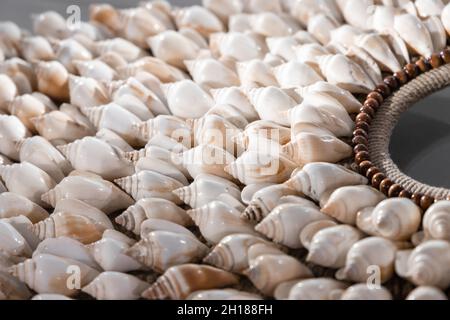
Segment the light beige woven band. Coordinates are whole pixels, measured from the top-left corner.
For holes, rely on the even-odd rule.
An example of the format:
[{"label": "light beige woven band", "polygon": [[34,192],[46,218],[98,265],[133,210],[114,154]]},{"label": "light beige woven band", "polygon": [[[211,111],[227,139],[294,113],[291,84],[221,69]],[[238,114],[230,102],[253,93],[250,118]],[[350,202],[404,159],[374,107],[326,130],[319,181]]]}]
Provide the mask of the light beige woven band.
[{"label": "light beige woven band", "polygon": [[443,199],[450,195],[450,190],[443,188],[433,187],[415,180],[401,172],[391,158],[389,152],[389,143],[392,132],[401,115],[416,102],[437,91],[445,87],[450,85],[450,65],[448,64],[425,73],[421,75],[404,85],[382,104],[376,114],[369,129],[369,150],[371,161],[378,168],[390,179],[395,183],[399,184],[406,190],[412,193],[419,193],[428,195],[438,199]]}]

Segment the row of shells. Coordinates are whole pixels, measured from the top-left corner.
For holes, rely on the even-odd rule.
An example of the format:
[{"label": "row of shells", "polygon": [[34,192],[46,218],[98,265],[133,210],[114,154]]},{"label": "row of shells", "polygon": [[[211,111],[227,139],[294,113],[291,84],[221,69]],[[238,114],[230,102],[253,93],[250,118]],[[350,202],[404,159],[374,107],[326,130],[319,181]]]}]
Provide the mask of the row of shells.
[{"label": "row of shells", "polygon": [[351,170],[353,121],[362,106],[361,100],[381,82],[385,74],[399,71],[404,64],[445,49],[450,31],[450,3],[439,0],[396,1],[351,0],[203,0],[203,6],[177,8],[164,1],[151,1],[129,9],[118,9],[106,4],[91,5],[89,22],[70,25],[63,16],[51,11],[33,16],[33,34],[10,22],[0,22],[0,299],[67,299],[92,297],[98,299],[371,299],[447,299],[450,285],[450,201],[438,201],[425,212],[409,199],[391,198],[367,185],[368,179]]}]

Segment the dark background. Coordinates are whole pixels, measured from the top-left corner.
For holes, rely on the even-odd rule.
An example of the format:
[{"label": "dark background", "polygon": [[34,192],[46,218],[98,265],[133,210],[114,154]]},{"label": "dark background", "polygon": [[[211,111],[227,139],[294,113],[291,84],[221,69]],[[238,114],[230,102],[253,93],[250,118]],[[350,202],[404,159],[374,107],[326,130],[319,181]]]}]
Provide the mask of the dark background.
[{"label": "dark background", "polygon": [[[429,97],[418,103],[402,116],[399,123],[395,129],[390,146],[392,158],[404,172],[418,180],[435,186],[450,187],[450,87]],[[101,0],[97,1],[83,0],[0,0],[0,20],[12,20],[29,29],[31,28],[30,13],[37,13],[47,10],[55,10],[65,15],[67,6],[76,4],[81,7],[83,19],[87,19],[87,9],[90,3],[99,2],[107,2],[119,7],[129,7],[139,4],[139,0],[122,1],[118,0]],[[174,5],[189,5],[201,3],[201,0],[171,0]]]}]

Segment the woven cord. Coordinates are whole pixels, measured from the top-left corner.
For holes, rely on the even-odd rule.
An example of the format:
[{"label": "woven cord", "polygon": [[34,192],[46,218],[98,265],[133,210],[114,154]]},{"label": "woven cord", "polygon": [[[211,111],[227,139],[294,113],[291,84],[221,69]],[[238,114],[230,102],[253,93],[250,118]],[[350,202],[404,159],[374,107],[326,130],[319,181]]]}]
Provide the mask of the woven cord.
[{"label": "woven cord", "polygon": [[443,199],[450,195],[450,190],[443,188],[433,187],[415,180],[401,172],[392,160],[389,153],[389,143],[392,132],[402,113],[404,112],[416,102],[437,91],[449,85],[450,85],[450,65],[448,64],[425,73],[419,76],[403,86],[382,104],[376,114],[370,127],[369,134],[369,152],[372,163],[380,169],[388,178],[404,187],[408,191],[412,193],[419,193],[428,195],[438,199]]}]

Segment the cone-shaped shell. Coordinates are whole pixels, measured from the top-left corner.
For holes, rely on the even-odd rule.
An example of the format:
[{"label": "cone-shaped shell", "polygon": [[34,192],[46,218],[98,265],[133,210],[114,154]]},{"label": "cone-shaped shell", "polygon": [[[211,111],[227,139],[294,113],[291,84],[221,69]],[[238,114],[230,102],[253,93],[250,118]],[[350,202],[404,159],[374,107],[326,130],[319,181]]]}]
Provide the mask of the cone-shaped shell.
[{"label": "cone-shaped shell", "polygon": [[240,84],[244,87],[259,87],[274,86],[278,86],[278,83],[269,64],[261,60],[257,59],[252,60],[243,62],[238,62],[236,65],[237,72],[239,76]]},{"label": "cone-shaped shell", "polygon": [[89,108],[101,105],[107,104],[110,100],[106,91],[104,87],[96,80],[92,78],[81,77],[71,76],[69,79],[70,101],[73,105],[77,106],[80,108]]},{"label": "cone-shaped shell", "polygon": [[38,63],[35,69],[38,87],[39,91],[47,95],[53,99],[61,101],[67,101],[69,97],[69,74],[65,67],[61,63],[57,61],[52,61],[50,62],[38,62]]},{"label": "cone-shaped shell", "polygon": [[210,47],[211,51],[216,52],[220,56],[224,58],[229,58],[233,59],[237,61],[248,61],[254,59],[258,59],[263,57],[263,51],[261,47],[255,39],[251,37],[251,35],[239,32],[231,32],[227,33],[220,33],[211,35],[210,42]]},{"label": "cone-shaped shell", "polygon": [[130,195],[137,201],[141,199],[154,197],[166,199],[180,205],[181,201],[176,195],[171,192],[174,190],[184,186],[179,181],[156,172],[152,171],[141,171],[138,173],[124,178],[116,179],[115,183],[121,187],[126,192]]},{"label": "cone-shaped shell", "polygon": [[289,293],[288,300],[335,300],[335,294],[343,290],[348,286],[343,282],[338,281],[331,278],[315,278],[313,279],[309,279],[303,280],[294,285],[291,289]]},{"label": "cone-shaped shell", "polygon": [[301,204],[282,204],[274,208],[270,214],[261,221],[254,229],[266,236],[276,243],[282,244],[290,248],[301,248],[302,246],[299,236],[302,229],[312,222],[320,220],[328,220],[330,218],[316,209],[302,206]]},{"label": "cone-shaped shell", "polygon": [[136,172],[145,171],[147,170],[156,172],[175,179],[181,183],[185,186],[189,185],[188,181],[184,174],[177,168],[172,164],[170,162],[151,157],[145,157],[138,160],[135,166]]},{"label": "cone-shaped shell", "polygon": [[355,284],[344,291],[341,296],[339,300],[392,300],[393,298],[390,292],[385,288],[381,286],[377,287],[370,287],[366,284]]},{"label": "cone-shaped shell", "polygon": [[294,60],[279,66],[274,69],[274,74],[277,80],[281,87],[287,88],[294,87],[301,87],[311,85],[319,81],[323,81],[323,79],[312,67],[305,63],[296,61]]},{"label": "cone-shaped shell", "polygon": [[197,31],[205,37],[207,38],[210,34],[223,31],[224,27],[221,21],[211,12],[205,8],[196,5],[191,7],[181,8],[178,9],[173,12],[176,25],[178,29],[185,27],[191,28]]},{"label": "cone-shaped shell", "polygon": [[0,271],[0,284],[2,288],[0,291],[0,300],[26,300],[30,298],[32,294],[25,284],[13,276],[5,272]]},{"label": "cone-shaped shell", "polygon": [[184,226],[188,226],[192,224],[192,220],[183,209],[177,206],[169,200],[157,198],[145,198],[140,200],[134,205],[131,206],[115,219],[116,223],[133,232],[136,234],[140,234],[140,229],[142,222],[149,218],[160,219],[164,219],[178,224]]},{"label": "cone-shaped shell", "polygon": [[433,44],[432,39],[430,33],[423,22],[417,17],[411,14],[405,13],[407,14],[397,15],[395,18],[394,24],[394,28],[402,38],[412,50],[420,55],[428,57],[434,52]]},{"label": "cone-shaped shell", "polygon": [[186,300],[262,300],[262,297],[256,294],[250,293],[245,291],[241,291],[233,289],[213,289],[209,290],[201,290],[194,292],[187,297]]},{"label": "cone-shaped shell", "polygon": [[126,254],[154,270],[161,273],[165,271],[172,266],[198,262],[205,256],[208,251],[208,248],[194,237],[189,235],[176,233],[167,231],[155,231],[149,233],[140,241],[127,250]]},{"label": "cone-shaped shell", "polygon": [[23,256],[27,257],[31,256],[32,252],[30,245],[24,237],[20,234],[18,230],[14,228],[11,224],[4,220],[0,220],[0,228],[1,232],[0,234],[1,240],[0,249],[10,255],[17,256]]},{"label": "cone-shaped shell", "polygon": [[423,219],[423,228],[425,232],[426,236],[435,239],[440,239],[450,241],[450,201],[441,201],[434,204],[425,212]]},{"label": "cone-shaped shell", "polygon": [[0,153],[4,155],[13,160],[20,160],[19,151],[16,146],[17,142],[18,142],[27,137],[30,136],[30,132],[28,130],[20,120],[15,116],[4,115],[0,114],[0,135],[2,138],[0,141]]},{"label": "cone-shaped shell", "polygon": [[330,196],[326,202],[322,207],[321,211],[343,223],[355,225],[357,213],[361,210],[367,207],[373,207],[386,198],[381,192],[369,186],[361,185],[359,186],[346,186],[336,189]]},{"label": "cone-shaped shell", "polygon": [[220,201],[213,201],[206,205],[197,209],[187,210],[188,214],[199,228],[201,233],[206,240],[212,243],[217,243],[226,236],[235,233],[245,233],[253,235],[257,235],[252,226],[248,221],[240,218],[240,212],[234,208]]},{"label": "cone-shaped shell", "polygon": [[419,286],[410,292],[406,298],[406,300],[448,300],[448,299],[444,292],[443,292],[439,289],[435,287],[429,286]]},{"label": "cone-shaped shell", "polygon": [[16,216],[24,216],[28,218],[31,222],[35,223],[40,221],[48,217],[48,212],[44,209],[27,198],[18,194],[10,192],[4,192],[0,194],[0,218],[8,218]]},{"label": "cone-shaped shell", "polygon": [[50,111],[41,101],[32,95],[28,94],[23,95],[15,97],[8,105],[8,110],[11,115],[17,116],[30,131],[35,131],[34,126],[30,120],[30,119],[44,114],[45,113]]},{"label": "cone-shaped shell", "polygon": [[383,39],[383,37],[375,33],[370,33],[355,37],[355,44],[365,50],[371,55],[384,71],[391,72],[396,72],[400,70],[401,66],[394,54],[389,47],[388,43]]},{"label": "cone-shaped shell", "polygon": [[236,86],[240,85],[240,81],[237,74],[230,68],[223,63],[218,60],[210,58],[204,58],[206,59],[189,60],[185,62],[190,74],[195,82],[199,85],[206,90],[228,87]]},{"label": "cone-shaped shell", "polygon": [[105,62],[99,59],[91,60],[87,61],[83,60],[77,60],[73,62],[79,74],[83,77],[90,77],[98,81],[104,81],[111,82],[117,78],[117,74],[115,70]]},{"label": "cone-shaped shell", "polygon": [[226,287],[238,284],[238,278],[234,275],[226,271],[204,265],[188,264],[182,265],[169,268],[150,288],[143,292],[142,296],[147,299],[183,299],[185,298],[194,291],[210,289]]}]

